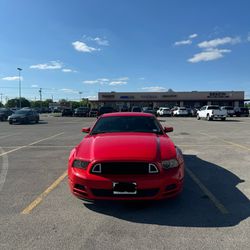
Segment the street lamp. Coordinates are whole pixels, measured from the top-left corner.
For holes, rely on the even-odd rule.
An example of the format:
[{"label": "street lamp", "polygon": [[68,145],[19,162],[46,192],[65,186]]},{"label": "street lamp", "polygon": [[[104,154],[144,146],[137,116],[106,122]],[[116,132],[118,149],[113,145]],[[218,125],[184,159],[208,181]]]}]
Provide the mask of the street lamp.
[{"label": "street lamp", "polygon": [[22,69],[21,68],[17,68],[17,69],[19,72],[19,107],[21,110],[21,73]]},{"label": "street lamp", "polygon": [[80,99],[81,102],[81,97],[82,93],[83,92],[79,91]]}]

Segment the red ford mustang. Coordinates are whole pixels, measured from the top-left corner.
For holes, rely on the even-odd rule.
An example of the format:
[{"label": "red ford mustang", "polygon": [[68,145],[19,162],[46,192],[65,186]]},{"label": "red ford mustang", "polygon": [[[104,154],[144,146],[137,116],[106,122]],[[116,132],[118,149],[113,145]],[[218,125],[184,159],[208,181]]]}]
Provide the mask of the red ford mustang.
[{"label": "red ford mustang", "polygon": [[71,190],[74,195],[81,199],[86,200],[155,200],[167,198],[177,195],[182,191],[184,174],[184,163],[182,154],[180,150],[165,133],[173,131],[172,127],[162,127],[153,114],[125,112],[123,113],[113,113],[105,114],[100,117],[92,128],[83,128],[82,131],[89,134],[72,150],[69,157],[68,170],[69,185]]}]

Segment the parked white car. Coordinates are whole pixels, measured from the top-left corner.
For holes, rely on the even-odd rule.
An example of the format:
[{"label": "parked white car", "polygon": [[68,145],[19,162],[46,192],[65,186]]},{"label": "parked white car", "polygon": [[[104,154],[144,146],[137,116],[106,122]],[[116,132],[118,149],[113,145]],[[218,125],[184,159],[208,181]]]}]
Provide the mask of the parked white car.
[{"label": "parked white car", "polygon": [[227,112],[227,116],[231,116],[230,117],[234,116],[235,112],[234,107],[230,106],[222,106],[221,108],[222,110],[226,110]]},{"label": "parked white car", "polygon": [[157,111],[157,115],[162,116],[171,116],[171,112],[170,108],[166,107],[160,107]]},{"label": "parked white car", "polygon": [[208,106],[203,106],[197,113],[197,119],[205,119],[209,121],[215,119],[220,119],[224,121],[225,120],[226,120],[227,115],[227,111],[225,110],[221,110],[219,106],[215,105],[206,105]]},{"label": "parked white car", "polygon": [[188,112],[186,108],[187,107],[176,107],[172,112],[173,116],[188,116]]}]

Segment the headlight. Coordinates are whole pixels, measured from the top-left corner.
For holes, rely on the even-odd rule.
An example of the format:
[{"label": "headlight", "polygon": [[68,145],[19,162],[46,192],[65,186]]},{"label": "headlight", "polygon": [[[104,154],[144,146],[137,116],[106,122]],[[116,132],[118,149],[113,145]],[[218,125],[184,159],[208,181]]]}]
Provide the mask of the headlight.
[{"label": "headlight", "polygon": [[175,168],[179,166],[179,162],[175,159],[170,159],[172,160],[168,160],[162,161],[162,167],[165,169],[170,169]]},{"label": "headlight", "polygon": [[79,160],[74,160],[72,165],[73,167],[82,169],[86,169],[89,163],[90,162]]}]

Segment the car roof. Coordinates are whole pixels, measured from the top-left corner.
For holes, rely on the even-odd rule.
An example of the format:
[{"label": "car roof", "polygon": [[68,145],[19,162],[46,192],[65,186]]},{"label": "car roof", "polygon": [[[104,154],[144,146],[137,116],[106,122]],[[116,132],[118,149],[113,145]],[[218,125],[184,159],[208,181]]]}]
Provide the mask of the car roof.
[{"label": "car roof", "polygon": [[150,117],[154,117],[154,115],[153,114],[138,112],[116,112],[112,113],[107,113],[102,115],[102,117],[108,117],[123,116],[137,116]]}]

